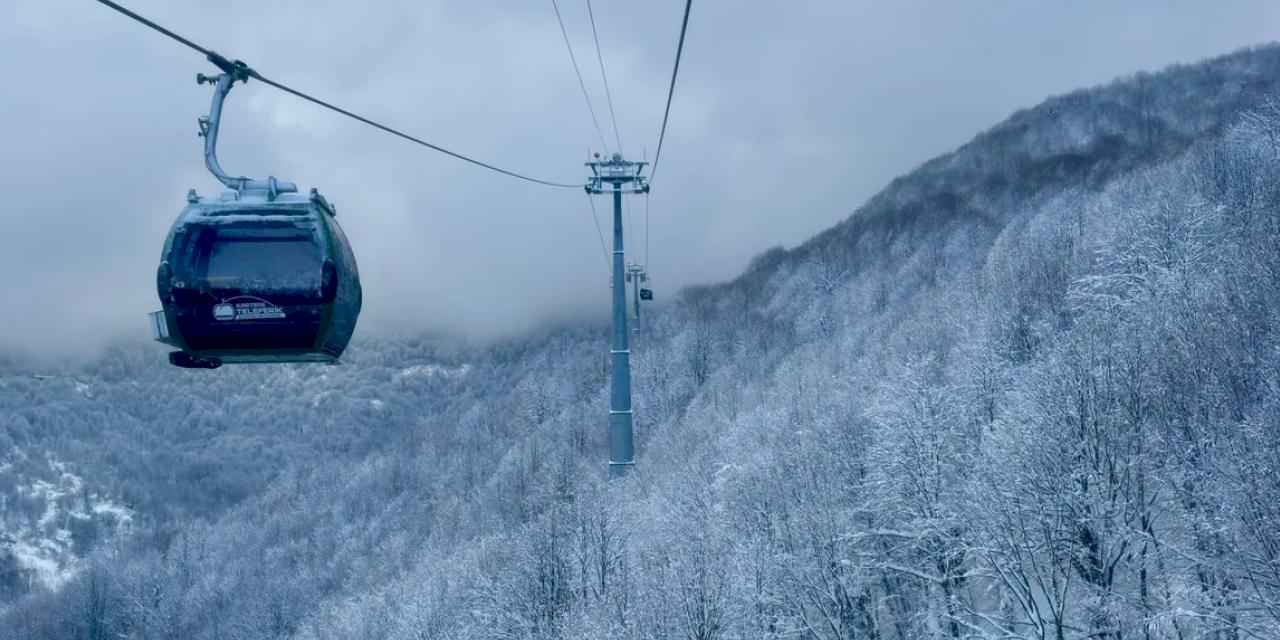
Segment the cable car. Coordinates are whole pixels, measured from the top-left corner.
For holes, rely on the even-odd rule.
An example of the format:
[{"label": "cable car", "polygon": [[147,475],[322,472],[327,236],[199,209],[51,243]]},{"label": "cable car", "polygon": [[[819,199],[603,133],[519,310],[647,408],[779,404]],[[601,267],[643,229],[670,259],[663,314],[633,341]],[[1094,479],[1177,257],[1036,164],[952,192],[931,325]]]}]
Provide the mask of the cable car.
[{"label": "cable car", "polygon": [[653,291],[648,288],[641,288],[639,292],[639,296],[640,300],[645,301],[653,301]]},{"label": "cable car", "polygon": [[224,73],[213,77],[197,75],[198,82],[216,85],[210,115],[200,119],[200,135],[204,137],[206,167],[229,189],[215,197],[200,197],[192,189],[186,206],[171,229],[163,247],[156,283],[162,309],[149,315],[154,338],[179,350],[169,353],[169,362],[178,367],[215,369],[225,363],[337,362],[352,337],[362,303],[362,292],[353,251],[336,218],[336,208],[313,188],[308,196],[298,195],[296,185],[273,178],[258,180],[226,175],[216,159],[216,144],[222,104],[235,82],[249,79],[242,66],[222,65]]}]

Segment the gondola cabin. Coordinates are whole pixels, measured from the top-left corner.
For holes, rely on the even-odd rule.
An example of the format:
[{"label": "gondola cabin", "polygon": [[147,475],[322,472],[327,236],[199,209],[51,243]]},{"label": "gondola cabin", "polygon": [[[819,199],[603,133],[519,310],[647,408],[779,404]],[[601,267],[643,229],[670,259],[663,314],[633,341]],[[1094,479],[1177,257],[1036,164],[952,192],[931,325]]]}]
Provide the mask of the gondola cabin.
[{"label": "gondola cabin", "polygon": [[199,118],[206,167],[228,190],[215,198],[200,198],[193,189],[164,243],[155,282],[162,309],[149,315],[154,338],[179,350],[169,353],[170,364],[187,368],[216,368],[225,363],[337,362],[352,337],[363,300],[355,257],[337,221],[335,208],[313,188],[308,196],[298,195],[296,185],[271,177],[261,180],[229,175],[222,168],[215,154],[223,104],[235,82],[247,82],[251,75],[247,66],[210,53],[209,59],[225,73],[215,76],[197,75],[197,83],[215,85],[209,116]]},{"label": "gondola cabin", "polygon": [[301,362],[336,363],[352,337],[363,298],[354,256],[336,218],[333,206],[313,190],[309,197],[292,194],[259,197],[250,192],[228,192],[218,199],[198,198],[193,194],[165,241],[156,283],[163,310],[152,315],[155,338],[180,350],[169,355],[172,365],[212,369],[224,363]]}]

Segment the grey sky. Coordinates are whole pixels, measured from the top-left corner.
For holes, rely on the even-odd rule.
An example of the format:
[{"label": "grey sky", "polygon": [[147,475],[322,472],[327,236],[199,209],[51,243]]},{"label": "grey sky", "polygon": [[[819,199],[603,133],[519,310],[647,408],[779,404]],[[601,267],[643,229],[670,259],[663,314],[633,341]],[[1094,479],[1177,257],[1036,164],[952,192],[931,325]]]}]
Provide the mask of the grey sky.
[{"label": "grey sky", "polygon": [[[662,163],[651,198],[650,269],[660,299],[685,284],[731,278],[752,256],[775,244],[794,245],[843,218],[889,180],[1045,97],[1140,70],[1196,60],[1274,38],[1280,6],[1272,2],[880,2],[803,0],[776,2],[696,1]],[[61,355],[146,329],[143,314],[156,308],[153,276],[161,242],[189,187],[211,194],[216,184],[203,168],[194,119],[208,110],[209,88],[195,85],[194,73],[211,69],[199,56],[90,1],[8,0],[0,11],[0,187],[6,195],[0,209],[0,301],[8,313],[0,347]],[[360,263],[367,296],[360,332],[448,330],[484,337],[522,331],[543,321],[607,311],[607,274],[584,194],[520,183],[414,146],[252,82],[233,91],[226,114],[221,159],[232,173],[276,176],[320,189],[336,203]],[[548,1],[195,1],[128,0],[127,5],[231,57],[242,58],[266,75],[479,159],[556,181],[578,182],[595,136]],[[683,1],[594,2],[625,152],[653,154]],[[610,126],[583,1],[561,0],[561,8],[604,128]],[[644,254],[643,199],[634,198],[630,255]]]}]

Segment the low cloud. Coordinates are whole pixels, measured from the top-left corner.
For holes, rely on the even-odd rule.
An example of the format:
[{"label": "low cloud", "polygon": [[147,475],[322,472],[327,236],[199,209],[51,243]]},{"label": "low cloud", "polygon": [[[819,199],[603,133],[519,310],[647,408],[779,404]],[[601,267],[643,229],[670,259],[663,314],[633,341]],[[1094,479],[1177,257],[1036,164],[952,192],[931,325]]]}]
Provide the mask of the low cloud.
[{"label": "low cloud", "polygon": [[[888,181],[1041,98],[1138,70],[1195,60],[1266,40],[1278,10],[1265,1],[1170,6],[1166,3],[879,3],[834,1],[786,3],[695,3],[663,158],[650,201],[647,243],[643,198],[628,199],[630,258],[647,259],[660,295],[687,284],[729,278],[765,247],[796,244],[841,219]],[[143,314],[157,307],[152,279],[162,240],[189,187],[212,193],[217,185],[203,169],[194,119],[207,111],[210,92],[193,78],[211,67],[197,55],[96,4],[15,0],[0,23],[0,70],[8,85],[0,100],[0,238],[0,299],[7,314],[0,349],[65,355],[92,352],[108,339],[146,332]],[[319,189],[336,202],[362,268],[367,303],[360,331],[455,331],[480,339],[523,331],[549,320],[606,314],[607,273],[585,194],[515,181],[419,148],[253,82],[236,88],[228,102],[221,158],[232,173],[275,176]],[[351,3],[275,2],[174,3],[136,0],[129,6],[268,75],[442,145],[505,167],[557,181],[581,182],[588,151],[600,149],[549,3],[381,2],[375,9]],[[624,150],[633,158],[653,155],[683,2],[599,3],[595,7]],[[603,128],[611,128],[583,5],[560,3]],[[608,235],[607,201],[600,199],[600,223]]]}]

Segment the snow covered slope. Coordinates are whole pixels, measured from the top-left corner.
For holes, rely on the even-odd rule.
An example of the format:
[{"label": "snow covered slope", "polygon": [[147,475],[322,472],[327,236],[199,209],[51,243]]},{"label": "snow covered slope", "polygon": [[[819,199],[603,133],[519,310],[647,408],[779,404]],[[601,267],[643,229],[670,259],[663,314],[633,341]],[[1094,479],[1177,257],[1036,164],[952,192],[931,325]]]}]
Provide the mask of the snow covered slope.
[{"label": "snow covered slope", "polygon": [[80,372],[94,399],[69,386],[55,393],[24,382],[0,390],[0,426],[25,450],[49,451],[136,506],[134,544],[97,560],[51,596],[26,598],[0,620],[14,637],[351,638],[643,638],[752,639],[1280,638],[1280,280],[1280,47],[1270,46],[1050,99],[897,180],[841,224],[797,248],[770,250],[733,282],[693,288],[651,314],[633,349],[639,465],[626,483],[604,481],[607,328],[568,326],[482,348],[368,341],[353,345],[347,366],[171,371],[156,350],[123,346]]},{"label": "snow covered slope", "polygon": [[5,592],[11,595],[32,590],[56,590],[76,575],[83,557],[99,546],[131,533],[134,516],[132,510],[91,489],[82,477],[72,472],[67,464],[47,455],[35,456],[18,447],[4,453],[5,461],[0,463],[0,567],[4,568],[0,580]]}]

